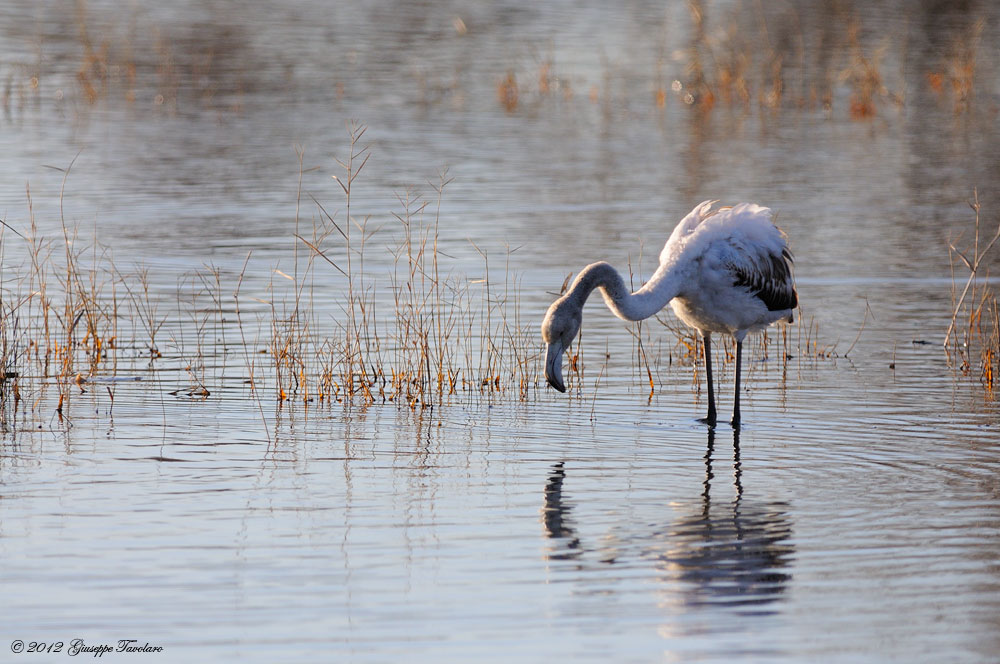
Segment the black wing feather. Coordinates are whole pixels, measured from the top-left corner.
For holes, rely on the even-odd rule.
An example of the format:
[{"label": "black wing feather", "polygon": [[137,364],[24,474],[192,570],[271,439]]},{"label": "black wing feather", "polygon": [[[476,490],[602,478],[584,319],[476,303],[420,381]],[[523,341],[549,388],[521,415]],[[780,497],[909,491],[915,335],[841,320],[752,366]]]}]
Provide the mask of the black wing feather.
[{"label": "black wing feather", "polygon": [[756,261],[749,261],[745,264],[731,266],[734,276],[734,286],[745,288],[764,303],[770,312],[796,308],[798,301],[792,275],[792,256],[788,249],[783,248],[781,255],[767,254]]}]

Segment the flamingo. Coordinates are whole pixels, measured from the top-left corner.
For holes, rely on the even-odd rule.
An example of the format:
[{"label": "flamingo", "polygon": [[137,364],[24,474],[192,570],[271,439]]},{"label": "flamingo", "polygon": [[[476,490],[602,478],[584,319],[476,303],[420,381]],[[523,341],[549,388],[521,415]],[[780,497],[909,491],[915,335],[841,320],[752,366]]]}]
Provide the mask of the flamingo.
[{"label": "flamingo", "polygon": [[712,375],[711,338],[713,333],[728,334],[736,340],[736,368],[732,426],[738,429],[740,422],[740,378],[743,341],[748,333],[759,331],[779,321],[793,322],[798,301],[792,271],[793,261],[785,233],[775,226],[770,208],[749,203],[713,209],[714,201],[705,201],[695,207],[674,229],[659,257],[659,266],[649,280],[637,291],[632,294],[619,273],[607,262],[592,263],[580,272],[566,293],[550,305],[542,324],[542,336],[547,346],[545,373],[548,383],[558,391],[565,392],[561,368],[563,355],[581,328],[583,305],[593,291],[599,288],[607,306],[619,318],[629,321],[643,320],[656,314],[670,303],[675,313],[684,323],[697,330],[704,340],[708,401],[708,415],[702,421],[714,427],[717,417]]}]

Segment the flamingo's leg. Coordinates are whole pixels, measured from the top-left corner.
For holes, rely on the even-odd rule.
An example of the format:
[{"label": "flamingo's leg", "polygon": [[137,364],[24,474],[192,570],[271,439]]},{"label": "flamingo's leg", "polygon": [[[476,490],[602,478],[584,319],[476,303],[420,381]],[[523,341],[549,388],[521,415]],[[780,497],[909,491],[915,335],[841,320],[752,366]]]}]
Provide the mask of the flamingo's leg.
[{"label": "flamingo's leg", "polygon": [[740,424],[740,389],[741,371],[742,349],[742,341],[736,341],[736,360],[735,383],[735,390],[732,421],[731,423],[734,428],[738,428]]},{"label": "flamingo's leg", "polygon": [[708,398],[708,412],[707,417],[701,420],[711,426],[715,426],[717,418],[712,373],[711,346],[711,332],[704,332],[703,334],[707,384]]}]

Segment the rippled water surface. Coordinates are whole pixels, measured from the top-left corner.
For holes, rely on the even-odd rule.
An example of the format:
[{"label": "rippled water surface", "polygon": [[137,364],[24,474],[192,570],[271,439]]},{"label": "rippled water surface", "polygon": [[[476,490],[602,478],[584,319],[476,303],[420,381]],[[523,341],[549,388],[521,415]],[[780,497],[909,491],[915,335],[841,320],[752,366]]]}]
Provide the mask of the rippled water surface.
[{"label": "rippled water surface", "polygon": [[[886,3],[830,9],[823,3],[394,3],[73,2],[13,0],[0,9],[0,213],[11,229],[3,233],[4,344],[18,342],[19,400],[5,380],[0,481],[0,660],[57,661],[75,638],[95,645],[133,639],[163,648],[163,661],[996,661],[1000,640],[1000,410],[977,372],[941,350],[957,287],[967,275],[947,247],[971,248],[975,218],[967,203],[978,189],[985,236],[995,227],[998,206],[998,15],[993,4]],[[363,269],[384,321],[398,278],[406,197],[428,205],[411,218],[436,229],[443,270],[469,288],[462,303],[485,316],[516,299],[518,320],[487,323],[532,372],[522,388],[464,389],[431,405],[362,399],[278,402],[270,357],[272,305],[305,270],[309,249],[293,237],[347,218],[336,159],[347,158],[349,120],[362,122],[371,157],[353,186],[350,215],[367,236]],[[707,398],[669,312],[632,334],[596,301],[587,307],[581,367],[567,396],[547,389],[538,375],[537,323],[569,272],[606,259],[642,282],[677,218],[708,198],[769,204],[791,239],[801,305],[796,324],[747,352],[743,429],[700,425]],[[122,303],[115,354],[76,384],[31,356],[29,237],[60,261],[68,238],[82,260],[113,260],[96,301]],[[307,289],[314,339],[335,338],[345,327],[344,279],[317,258]],[[727,416],[732,400],[732,361],[718,344],[720,409]],[[60,656],[16,653],[18,642],[66,643]],[[144,311],[163,321],[152,361]],[[457,362],[482,367],[478,346],[462,346]],[[327,257],[346,266],[347,253],[331,236]],[[130,289],[144,270],[148,295]],[[405,342],[385,338],[387,358]],[[52,272],[52,293],[66,285]]]}]

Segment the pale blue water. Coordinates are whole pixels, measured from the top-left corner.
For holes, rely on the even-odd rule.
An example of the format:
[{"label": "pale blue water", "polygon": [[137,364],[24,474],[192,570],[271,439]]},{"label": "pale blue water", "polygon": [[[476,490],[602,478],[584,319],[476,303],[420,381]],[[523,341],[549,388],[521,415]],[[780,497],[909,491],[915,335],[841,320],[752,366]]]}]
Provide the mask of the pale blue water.
[{"label": "pale blue water", "polygon": [[[6,2],[0,20],[0,214],[26,235],[28,182],[39,235],[60,256],[59,189],[68,165],[63,211],[85,249],[97,237],[121,270],[148,267],[152,298],[166,322],[156,342],[164,356],[150,365],[143,332],[122,319],[116,375],[139,379],[75,386],[61,418],[53,380],[24,381],[19,409],[4,411],[0,464],[0,661],[59,661],[68,655],[13,653],[14,641],[113,643],[125,637],[163,647],[161,661],[416,661],[987,662],[1000,653],[1000,451],[997,406],[975,375],[964,376],[940,347],[953,306],[949,240],[968,247],[973,218],[966,202],[978,186],[985,232],[996,224],[996,11],[986,3],[950,13],[899,3],[835,12],[809,1],[765,10],[768,39],[785,54],[783,106],[773,112],[757,103],[766,59],[754,6],[705,5],[707,41],[721,62],[730,25],[747,35],[753,101],[698,113],[669,88],[674,78],[689,86],[693,27],[688,6],[572,4],[276,4],[183,3],[179,5],[86,3],[84,20],[93,43],[108,40],[111,63],[135,62],[134,102],[122,69],[94,105],[84,99],[79,77],[83,49],[76,4]],[[415,186],[436,210],[435,182],[449,169],[440,215],[440,246],[450,271],[478,296],[486,251],[494,285],[507,268],[516,276],[520,326],[531,334],[566,275],[599,258],[647,277],[672,225],[701,199],[755,200],[773,207],[791,239],[802,306],[786,362],[780,337],[748,354],[742,432],[702,427],[706,398],[672,333],[653,320],[642,329],[656,384],[652,399],[629,332],[597,302],[586,308],[583,385],[560,396],[537,377],[525,397],[463,393],[432,410],[386,404],[276,404],[271,390],[254,397],[247,384],[249,356],[267,387],[268,300],[293,271],[299,146],[304,150],[300,223],[309,230],[320,214],[308,193],[344,221],[335,158],[345,157],[350,118],[366,123],[372,155],[353,193],[352,216],[371,215],[365,268],[378,288],[388,288],[399,231],[397,195]],[[878,60],[887,95],[877,95],[875,119],[852,121],[848,24],[857,17],[863,53]],[[343,320],[343,279],[318,261],[311,299],[317,337],[334,336]],[[968,111],[957,112],[950,81],[936,93],[927,74],[948,71],[963,43],[976,43],[975,94]],[[24,275],[24,242],[7,231],[3,237],[4,306]],[[499,103],[496,85],[509,70],[517,74],[520,101],[510,113]],[[808,83],[832,76],[832,109],[809,104]],[[732,362],[718,369],[721,415],[729,416]],[[238,333],[233,295],[245,264],[240,303],[247,336]],[[541,64],[551,60],[548,93],[539,88]],[[219,287],[201,282],[207,266],[219,271]],[[189,395],[194,373],[211,393]],[[331,258],[345,260],[344,248],[330,240]],[[666,107],[655,104],[660,82],[666,85]],[[107,654],[116,661],[155,654]]]}]

